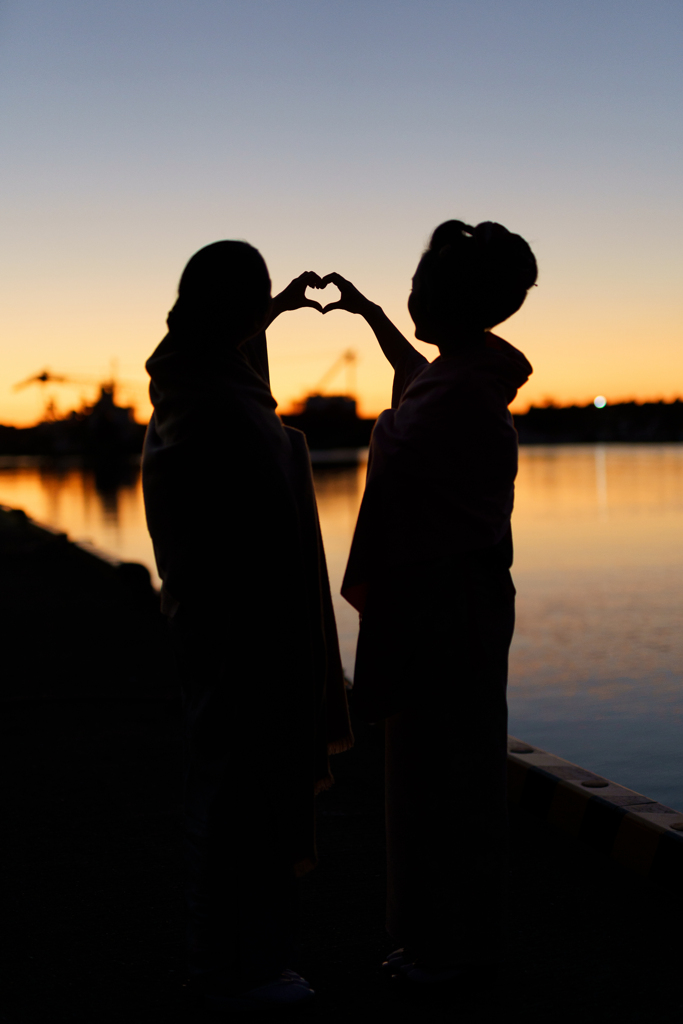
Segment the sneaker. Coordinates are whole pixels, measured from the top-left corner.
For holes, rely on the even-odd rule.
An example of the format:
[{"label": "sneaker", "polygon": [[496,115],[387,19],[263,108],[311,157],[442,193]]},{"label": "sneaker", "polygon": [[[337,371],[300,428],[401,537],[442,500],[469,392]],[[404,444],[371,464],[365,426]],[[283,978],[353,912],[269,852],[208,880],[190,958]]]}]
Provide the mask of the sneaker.
[{"label": "sneaker", "polygon": [[466,971],[462,968],[429,968],[416,963],[408,963],[401,964],[397,973],[404,979],[412,985],[423,987],[443,985],[464,977]]},{"label": "sneaker", "polygon": [[404,948],[399,948],[388,955],[386,959],[382,964],[383,970],[395,977],[404,966],[414,964],[413,958],[408,954]]},{"label": "sneaker", "polygon": [[271,1009],[275,1010],[291,1008],[309,1002],[314,996],[314,991],[306,980],[292,970],[285,969],[277,979],[266,984],[236,995],[230,995],[205,990],[202,994],[205,1001],[215,1008],[222,1010],[234,1009],[247,1010]]}]

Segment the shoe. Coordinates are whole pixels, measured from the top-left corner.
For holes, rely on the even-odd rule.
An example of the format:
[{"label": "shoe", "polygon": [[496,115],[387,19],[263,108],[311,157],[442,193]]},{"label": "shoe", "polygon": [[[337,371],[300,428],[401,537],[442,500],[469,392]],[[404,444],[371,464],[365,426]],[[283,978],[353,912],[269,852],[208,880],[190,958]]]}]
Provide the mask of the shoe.
[{"label": "shoe", "polygon": [[202,996],[205,1001],[215,1008],[222,1010],[236,1009],[249,1011],[266,1009],[275,1011],[290,1008],[307,1003],[314,997],[314,991],[306,980],[292,970],[285,969],[277,979],[266,984],[236,995],[230,995],[203,990]]},{"label": "shoe", "polygon": [[443,968],[431,969],[416,963],[408,963],[401,964],[398,972],[400,977],[412,985],[422,987],[437,986],[446,984],[464,977],[466,972],[461,968]]},{"label": "shoe", "polygon": [[412,965],[414,962],[404,948],[399,948],[388,955],[386,959],[382,964],[382,969],[387,973],[395,977],[404,966]]}]

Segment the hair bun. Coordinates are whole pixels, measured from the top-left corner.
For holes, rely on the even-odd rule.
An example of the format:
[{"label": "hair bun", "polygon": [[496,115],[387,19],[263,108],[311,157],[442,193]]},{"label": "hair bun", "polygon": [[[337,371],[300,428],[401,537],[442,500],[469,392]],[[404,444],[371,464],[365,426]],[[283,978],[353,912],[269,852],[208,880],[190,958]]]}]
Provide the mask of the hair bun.
[{"label": "hair bun", "polygon": [[537,267],[535,258],[527,242],[497,222],[481,222],[475,227],[458,220],[449,220],[438,226],[434,232],[420,265],[422,302],[432,307],[433,314],[439,319],[450,320],[455,314],[487,327],[493,326],[514,313],[523,303],[527,291],[536,281]]},{"label": "hair bun", "polygon": [[476,229],[458,220],[451,220],[443,223],[436,228],[431,238],[429,246],[429,250],[436,251],[441,255],[441,250],[447,247],[451,248],[455,247],[459,248],[463,243],[472,237]]}]

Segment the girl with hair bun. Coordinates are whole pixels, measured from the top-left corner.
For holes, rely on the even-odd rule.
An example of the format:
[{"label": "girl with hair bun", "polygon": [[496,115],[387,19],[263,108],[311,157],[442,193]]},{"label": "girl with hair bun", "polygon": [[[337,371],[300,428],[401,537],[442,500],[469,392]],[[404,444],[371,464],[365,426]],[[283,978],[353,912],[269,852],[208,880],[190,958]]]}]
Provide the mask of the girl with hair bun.
[{"label": "girl with hair bun", "polygon": [[517,437],[508,406],[533,370],[523,354],[490,331],[520,308],[537,275],[536,260],[525,240],[490,221],[474,226],[448,220],[436,229],[414,275],[408,304],[417,339],[437,346],[440,355],[430,364],[400,333],[382,311],[337,273],[322,280],[338,285],[342,298],[323,311],[338,308],[364,316],[395,371],[391,407],[380,415],[371,438],[367,482],[341,593],[361,614],[353,696],[354,711],[369,721],[386,720],[387,929],[399,948],[387,958],[386,968],[414,985],[449,984],[470,972],[492,969],[502,958],[506,865],[507,658],[514,627],[514,589],[509,571],[512,561],[511,517],[517,462]]}]

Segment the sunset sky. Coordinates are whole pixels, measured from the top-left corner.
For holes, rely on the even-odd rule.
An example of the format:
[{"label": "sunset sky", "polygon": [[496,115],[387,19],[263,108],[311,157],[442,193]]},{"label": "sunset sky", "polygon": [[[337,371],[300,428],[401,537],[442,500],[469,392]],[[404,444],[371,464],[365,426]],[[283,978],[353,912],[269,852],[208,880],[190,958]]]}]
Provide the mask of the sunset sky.
[{"label": "sunset sky", "polygon": [[[34,422],[51,396],[63,411],[94,395],[94,384],[115,364],[125,398],[147,417],[145,361],[162,336],[183,265],[196,249],[219,238],[243,238],[260,247],[277,291],[302,270],[337,271],[352,280],[412,336],[406,303],[412,272],[432,230],[442,219],[496,220],[526,237],[537,255],[541,275],[524,308],[498,331],[528,354],[536,372],[517,400],[518,409],[532,402],[671,398],[683,394],[681,137],[683,5],[676,0],[160,0],[0,0],[0,112],[2,211],[0,246],[0,423]],[[390,372],[365,323],[350,314],[302,311],[282,317],[270,331],[273,390],[283,409],[313,387],[345,348],[358,351],[357,389],[363,413],[372,415],[389,403]],[[45,368],[84,379],[82,384],[12,391],[13,384]]]}]

